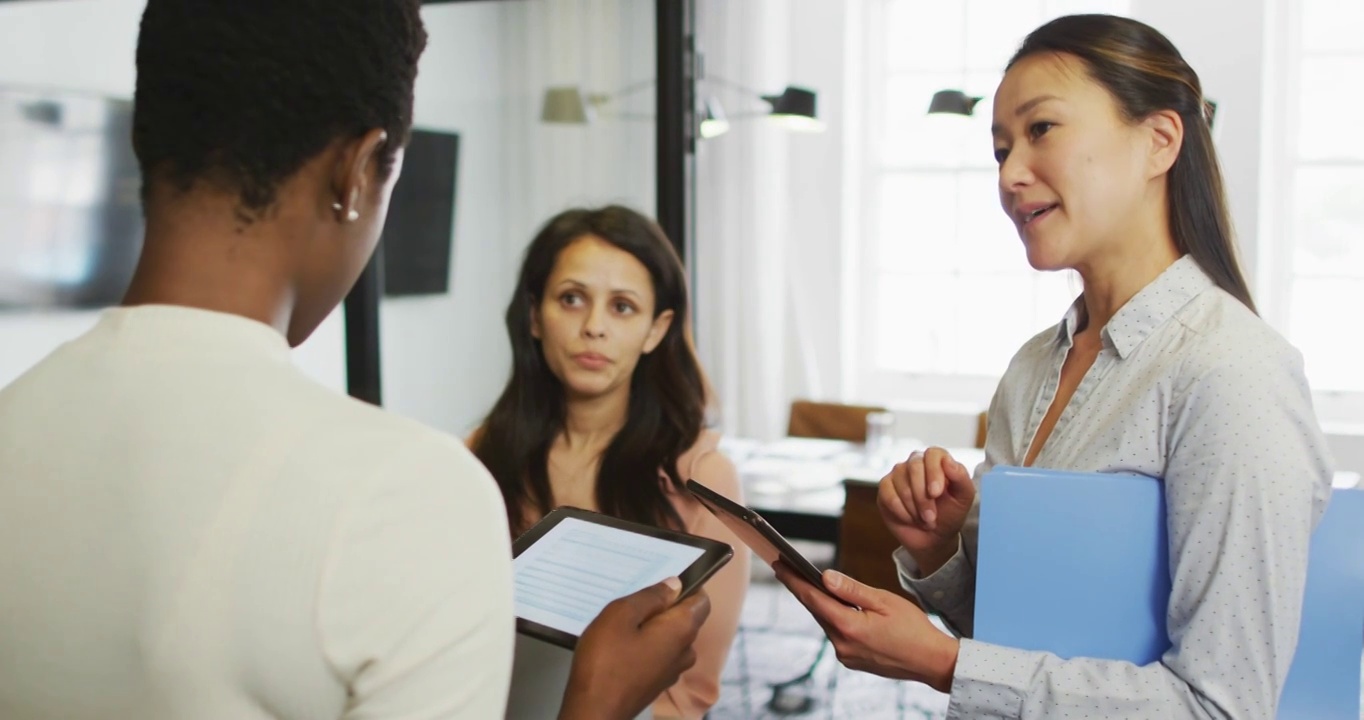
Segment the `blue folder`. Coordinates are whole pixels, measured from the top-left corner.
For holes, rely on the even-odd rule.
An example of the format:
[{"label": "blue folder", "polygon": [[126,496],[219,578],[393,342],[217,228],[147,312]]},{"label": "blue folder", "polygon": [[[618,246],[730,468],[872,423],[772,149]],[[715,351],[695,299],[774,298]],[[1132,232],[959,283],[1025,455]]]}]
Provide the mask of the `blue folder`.
[{"label": "blue folder", "polygon": [[[981,479],[981,510],[974,637],[979,640],[1017,648],[1051,652],[1063,658],[1084,657],[1124,660],[1142,665],[1158,660],[1170,644],[1164,623],[1170,588],[1163,482],[1142,476],[1069,472],[999,466]],[[1279,718],[1360,719],[1360,665],[1364,636],[1364,491],[1338,490],[1313,538],[1299,647],[1282,696]]]}]

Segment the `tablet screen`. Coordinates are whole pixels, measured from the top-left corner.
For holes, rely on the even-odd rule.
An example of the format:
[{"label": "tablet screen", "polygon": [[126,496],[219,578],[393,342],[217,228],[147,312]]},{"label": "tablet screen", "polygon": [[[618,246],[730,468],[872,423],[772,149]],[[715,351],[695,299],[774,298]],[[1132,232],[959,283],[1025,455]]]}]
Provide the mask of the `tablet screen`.
[{"label": "tablet screen", "polygon": [[513,559],[516,616],[578,637],[604,607],[614,600],[682,573],[705,553],[704,549],[573,518],[566,517]]}]

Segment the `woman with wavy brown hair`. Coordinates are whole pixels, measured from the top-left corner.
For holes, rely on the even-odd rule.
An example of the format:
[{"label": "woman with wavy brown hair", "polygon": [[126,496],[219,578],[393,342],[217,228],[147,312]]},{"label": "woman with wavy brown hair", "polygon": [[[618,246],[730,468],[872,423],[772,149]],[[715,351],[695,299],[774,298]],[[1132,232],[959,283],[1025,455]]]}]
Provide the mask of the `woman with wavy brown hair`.
[{"label": "woman with wavy brown hair", "polygon": [[[519,534],[557,506],[572,506],[716,539],[744,551],[745,546],[689,494],[683,483],[692,478],[737,500],[741,496],[735,466],[718,450],[718,435],[704,427],[708,395],[706,381],[687,332],[689,307],[685,270],[657,223],[626,207],[567,210],[547,222],[528,247],[506,320],[514,361],[508,385],[469,444],[502,488],[512,534]],[[706,585],[713,609],[695,645],[697,664],[653,704],[654,717],[700,718],[718,700],[720,673],[735,633],[747,584],[747,551],[741,552]]]},{"label": "woman with wavy brown hair", "polygon": [[[1002,207],[1014,222],[1030,265],[1039,270],[1077,270],[1084,290],[1058,324],[1033,337],[1015,356],[998,386],[989,414],[986,459],[974,475],[939,447],[913,454],[882,480],[879,498],[883,518],[902,546],[895,555],[903,585],[958,632],[956,638],[936,630],[921,609],[900,598],[832,573],[825,582],[863,612],[848,610],[784,570],[780,576],[825,626],[846,665],[888,676],[917,680],[952,694],[948,717],[1273,718],[1296,647],[1311,533],[1328,503],[1332,473],[1323,435],[1315,418],[1300,354],[1258,316],[1239,267],[1203,94],[1197,75],[1165,36],[1138,21],[1103,14],[1060,17],[1031,33],[1011,61],[995,96],[992,128]],[[1145,475],[1164,482],[1172,586],[1166,621],[1172,648],[1148,666],[1011,649],[970,640],[973,628],[978,511],[976,479],[995,464]]]}]

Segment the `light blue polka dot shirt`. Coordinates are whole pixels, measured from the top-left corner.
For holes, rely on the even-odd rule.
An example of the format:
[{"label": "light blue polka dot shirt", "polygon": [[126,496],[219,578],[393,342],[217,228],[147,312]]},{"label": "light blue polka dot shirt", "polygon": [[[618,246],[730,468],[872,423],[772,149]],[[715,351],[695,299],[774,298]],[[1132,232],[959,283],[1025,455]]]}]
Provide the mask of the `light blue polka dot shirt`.
[{"label": "light blue polka dot shirt", "polygon": [[[1141,668],[1125,662],[1057,657],[962,639],[948,718],[1203,718],[1272,719],[1296,646],[1311,533],[1330,496],[1332,465],[1311,401],[1300,354],[1262,320],[1214,283],[1188,255],[1175,263],[1121,308],[1102,331],[1103,346],[1035,460],[1035,467],[1139,474],[1165,479],[1172,583],[1166,626],[1174,646],[1157,662]],[[991,403],[985,461],[976,471],[976,479],[995,464],[1020,465],[1056,392],[1061,369],[1080,317],[1078,299],[1061,323],[1031,339],[1014,357]],[[969,639],[972,631],[978,506],[967,521],[959,553],[931,576],[923,579],[903,548],[895,554],[903,585]],[[1046,558],[1038,558],[1038,572],[1046,572]]]}]

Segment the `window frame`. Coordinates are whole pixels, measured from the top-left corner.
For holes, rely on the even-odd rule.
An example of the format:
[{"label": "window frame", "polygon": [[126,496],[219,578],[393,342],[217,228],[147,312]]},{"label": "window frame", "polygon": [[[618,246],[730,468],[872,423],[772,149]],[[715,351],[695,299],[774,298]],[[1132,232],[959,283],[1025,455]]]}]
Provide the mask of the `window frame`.
[{"label": "window frame", "polygon": [[[1294,257],[1295,248],[1294,215],[1298,189],[1295,180],[1299,168],[1336,165],[1364,169],[1364,160],[1303,160],[1297,148],[1302,110],[1294,95],[1302,73],[1303,60],[1308,54],[1304,48],[1302,5],[1294,0],[1272,0],[1266,4],[1266,58],[1262,112],[1266,120],[1260,186],[1262,198],[1272,198],[1271,202],[1264,203],[1260,217],[1260,239],[1256,255],[1261,261],[1255,271],[1255,296],[1262,316],[1291,343],[1290,313],[1295,276]],[[1312,388],[1315,413],[1327,432],[1364,436],[1364,392]],[[1364,51],[1339,53],[1347,56],[1364,58]]]},{"label": "window frame", "polygon": [[[857,270],[849,276],[855,289],[846,299],[855,304],[845,316],[852,326],[844,336],[845,396],[855,400],[873,400],[885,404],[978,411],[988,405],[1004,369],[990,376],[904,372],[877,367],[878,294],[880,191],[883,176],[893,171],[880,157],[878,144],[884,129],[886,105],[883,92],[888,76],[884,31],[886,0],[879,0],[863,6],[860,43],[851,44],[860,55],[850,65],[861,70],[858,81],[866,87],[856,113],[861,115],[855,143],[848,150],[855,158],[857,212],[860,216],[854,238]],[[1288,338],[1291,293],[1293,289],[1294,178],[1298,168],[1321,161],[1300,161],[1296,147],[1300,111],[1293,96],[1305,54],[1302,48],[1302,10],[1294,0],[1267,0],[1262,112],[1265,123],[1261,148],[1260,197],[1274,200],[1260,204],[1258,241],[1245,255],[1254,260],[1245,267],[1260,311],[1269,324]],[[1364,392],[1313,389],[1312,394],[1317,415],[1328,431],[1364,435]],[[1350,167],[1364,167],[1364,161],[1350,163]]]},{"label": "window frame", "polygon": [[[864,5],[860,43],[852,44],[862,53],[850,65],[862,69],[860,81],[867,89],[858,109],[862,119],[857,134],[859,141],[850,149],[856,158],[860,225],[855,240],[859,269],[853,277],[855,292],[849,299],[857,305],[847,317],[854,327],[845,354],[845,366],[852,370],[845,377],[846,397],[900,406],[926,407],[944,411],[976,413],[988,406],[1006,367],[1001,366],[996,374],[949,374],[899,371],[878,366],[878,296],[877,268],[881,267],[879,229],[881,185],[884,178],[895,173],[939,173],[955,178],[963,173],[980,172],[987,165],[948,167],[894,165],[884,160],[878,144],[883,135],[887,104],[882,90],[893,73],[887,68],[884,27],[888,0],[877,0]],[[1054,319],[1029,330],[1029,337],[1060,320],[1066,308],[1060,307]],[[968,61],[963,71],[967,76],[981,72]],[[966,91],[991,92],[994,88],[961,88]],[[1046,14],[1049,0],[1036,0]],[[1039,273],[1027,268],[1026,273]]]}]

